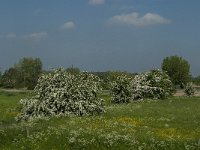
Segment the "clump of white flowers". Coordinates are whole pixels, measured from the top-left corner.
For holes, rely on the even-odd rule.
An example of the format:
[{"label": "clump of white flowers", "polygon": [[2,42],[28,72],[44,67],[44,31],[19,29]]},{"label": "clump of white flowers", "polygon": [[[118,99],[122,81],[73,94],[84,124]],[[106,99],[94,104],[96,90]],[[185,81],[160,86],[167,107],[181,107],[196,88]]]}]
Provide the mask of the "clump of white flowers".
[{"label": "clump of white flowers", "polygon": [[137,75],[133,78],[129,78],[128,76],[124,75],[119,76],[116,81],[114,81],[111,85],[111,95],[112,97],[111,101],[115,103],[122,103],[129,102],[132,100],[142,99],[145,98],[160,99],[164,99],[172,95],[174,91],[174,87],[169,77],[165,72],[158,70],[151,70],[151,71],[143,73]]},{"label": "clump of white flowers", "polygon": [[184,93],[188,96],[194,96],[195,90],[192,84],[193,83],[187,83],[184,89]]},{"label": "clump of white flowers", "polygon": [[131,85],[130,87],[131,78],[124,74],[123,74],[119,76],[111,83],[110,92],[112,97],[111,98],[111,102],[114,103],[126,103],[130,102],[131,98]]},{"label": "clump of white flowers", "polygon": [[148,98],[157,99],[164,99],[172,95],[174,91],[174,87],[169,77],[165,72],[158,70],[151,70],[151,71],[143,73],[136,75],[132,81],[131,80],[132,94],[132,98],[133,100],[138,99]]},{"label": "clump of white flowers", "polygon": [[89,115],[104,112],[103,101],[98,95],[101,89],[100,86],[99,78],[89,73],[85,72],[75,75],[68,73],[62,69],[58,69],[46,74],[42,75],[38,81],[38,83],[34,90],[35,96],[30,98],[20,100],[22,107],[21,114],[16,119],[23,120],[27,120],[36,118],[40,118],[54,116],[59,116],[74,115],[78,116]]}]

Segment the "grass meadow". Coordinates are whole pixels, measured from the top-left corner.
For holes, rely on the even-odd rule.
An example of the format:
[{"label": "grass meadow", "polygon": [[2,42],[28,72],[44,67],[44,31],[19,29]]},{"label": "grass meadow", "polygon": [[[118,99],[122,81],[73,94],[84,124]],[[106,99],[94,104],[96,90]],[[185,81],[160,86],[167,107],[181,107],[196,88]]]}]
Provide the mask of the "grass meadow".
[{"label": "grass meadow", "polygon": [[198,142],[200,138],[200,97],[174,97],[164,100],[145,100],[127,104],[116,105],[109,103],[110,97],[106,92],[102,96],[106,101],[106,112],[97,116],[77,117],[71,117],[51,118],[47,120],[37,120],[33,122],[16,122],[15,118],[20,109],[19,102],[20,99],[30,96],[30,93],[20,92],[0,92],[0,149],[3,150],[13,149],[36,150],[36,149],[45,150],[80,149],[103,150],[111,149],[116,150],[130,149],[147,150],[156,150],[154,149],[167,150],[193,150],[200,149]]}]

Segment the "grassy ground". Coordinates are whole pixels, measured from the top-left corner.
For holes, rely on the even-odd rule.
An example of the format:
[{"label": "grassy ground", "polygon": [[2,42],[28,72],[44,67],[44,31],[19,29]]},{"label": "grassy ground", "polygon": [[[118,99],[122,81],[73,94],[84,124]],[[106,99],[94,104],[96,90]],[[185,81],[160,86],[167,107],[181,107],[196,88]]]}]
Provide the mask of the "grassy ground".
[{"label": "grassy ground", "polygon": [[68,117],[56,118],[52,118],[48,120],[40,120],[33,122],[23,123],[19,123],[14,120],[14,118],[19,112],[19,105],[18,101],[22,98],[29,96],[27,93],[16,93],[0,92],[0,149],[56,149],[117,149],[166,149],[182,150],[183,149],[200,149],[200,144],[198,147],[198,141],[200,138],[200,98],[198,97],[191,98],[179,97],[175,97],[165,100],[147,100],[130,104],[116,105],[109,104],[109,96],[105,94],[101,96],[106,99],[106,112],[98,116],[80,117],[76,117],[72,118]]},{"label": "grassy ground", "polygon": [[29,93],[25,92],[5,92],[0,90],[0,126],[7,124],[9,124],[16,121],[15,120],[14,118],[17,114],[19,109],[18,106],[19,106],[18,104],[20,99],[24,98],[30,95]]}]

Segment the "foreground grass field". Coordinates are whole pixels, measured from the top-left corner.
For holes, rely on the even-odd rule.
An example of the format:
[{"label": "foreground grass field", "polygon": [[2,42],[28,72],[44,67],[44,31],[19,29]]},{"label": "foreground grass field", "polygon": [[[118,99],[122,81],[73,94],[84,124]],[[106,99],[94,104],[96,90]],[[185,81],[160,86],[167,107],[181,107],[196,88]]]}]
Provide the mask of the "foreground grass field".
[{"label": "foreground grass field", "polygon": [[200,137],[200,98],[198,97],[193,98],[175,97],[165,100],[146,100],[129,104],[117,105],[111,105],[109,102],[109,96],[105,94],[103,96],[106,100],[106,112],[98,116],[80,117],[72,117],[52,118],[48,120],[38,120],[34,122],[16,122],[14,118],[19,112],[19,100],[30,95],[27,93],[16,93],[0,92],[0,149],[39,149],[43,150],[48,149],[60,149],[58,150],[67,149],[102,149],[100,150],[109,149],[153,149],[151,150],[160,149],[172,149],[176,150],[181,149],[193,150],[200,149],[200,145],[197,144]]}]

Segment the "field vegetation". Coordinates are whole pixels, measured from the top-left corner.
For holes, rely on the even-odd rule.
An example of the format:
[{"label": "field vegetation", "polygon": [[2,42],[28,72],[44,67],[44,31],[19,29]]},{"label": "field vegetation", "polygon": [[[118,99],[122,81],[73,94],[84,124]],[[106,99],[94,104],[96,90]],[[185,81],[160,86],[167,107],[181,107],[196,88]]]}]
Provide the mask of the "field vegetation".
[{"label": "field vegetation", "polygon": [[120,105],[110,103],[110,96],[105,92],[100,96],[106,100],[105,113],[94,116],[76,117],[53,117],[46,120],[37,120],[29,122],[18,122],[14,119],[20,111],[19,101],[21,98],[30,97],[30,93],[0,92],[0,149],[153,149],[189,149],[200,149],[198,142],[200,135],[200,97],[194,97],[190,98],[186,97],[174,97],[164,100],[152,100],[148,99]]}]

